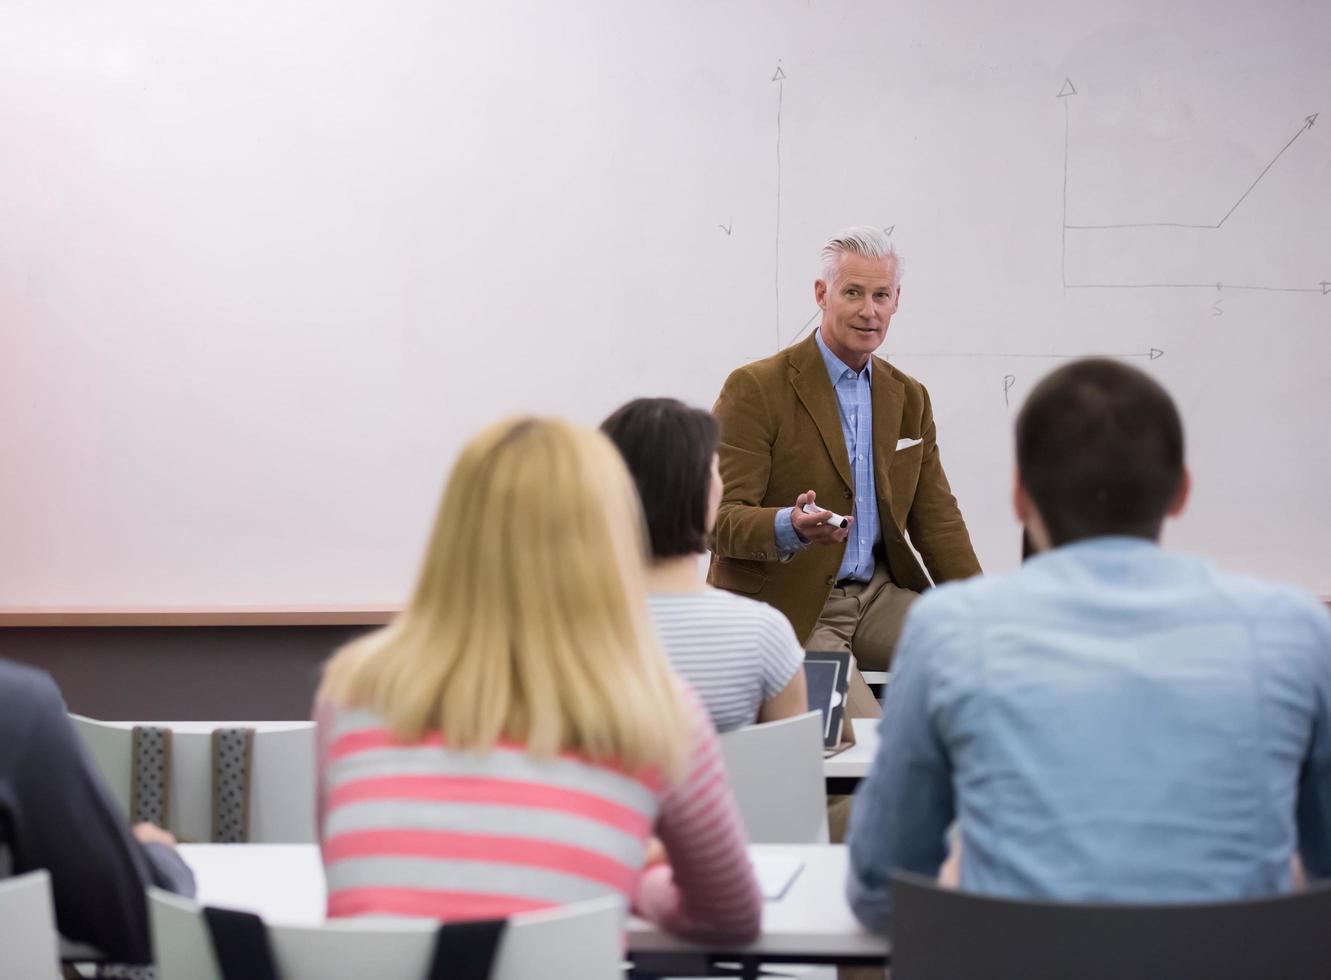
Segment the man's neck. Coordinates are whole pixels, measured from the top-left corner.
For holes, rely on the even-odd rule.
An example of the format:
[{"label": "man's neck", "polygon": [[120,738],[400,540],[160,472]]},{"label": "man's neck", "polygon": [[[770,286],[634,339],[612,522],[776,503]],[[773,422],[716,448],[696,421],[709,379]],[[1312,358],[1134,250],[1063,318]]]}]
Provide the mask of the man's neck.
[{"label": "man's neck", "polygon": [[871,358],[871,354],[860,354],[853,352],[844,352],[829,342],[821,324],[818,331],[818,337],[825,349],[835,356],[839,361],[858,375],[868,364]]}]

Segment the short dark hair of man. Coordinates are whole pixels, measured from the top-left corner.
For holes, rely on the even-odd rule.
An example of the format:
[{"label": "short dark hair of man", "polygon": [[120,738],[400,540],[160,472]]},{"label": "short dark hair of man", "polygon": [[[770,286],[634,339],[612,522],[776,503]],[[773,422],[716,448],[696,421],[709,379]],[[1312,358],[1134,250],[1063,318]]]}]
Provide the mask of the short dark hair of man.
[{"label": "short dark hair of man", "polygon": [[1182,483],[1184,467],[1184,439],[1181,419],[1170,395],[1144,372],[1110,359],[1086,359],[1067,364],[1040,381],[1025,401],[1016,421],[1016,455],[1020,478],[1040,514],[1054,546],[1097,536],[1118,535],[1157,539],[1165,517]]},{"label": "short dark hair of man", "polygon": [[711,414],[670,398],[643,398],[626,403],[603,422],[600,429],[614,442],[623,457],[637,487],[648,526],[653,556],[659,559],[702,553],[706,548],[706,518],[712,460],[717,448],[718,428]]}]

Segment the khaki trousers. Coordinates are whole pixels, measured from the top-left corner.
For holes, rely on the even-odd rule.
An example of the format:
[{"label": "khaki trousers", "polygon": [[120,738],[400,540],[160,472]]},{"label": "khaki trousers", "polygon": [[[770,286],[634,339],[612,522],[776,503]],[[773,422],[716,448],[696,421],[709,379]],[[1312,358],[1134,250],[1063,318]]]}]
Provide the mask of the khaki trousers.
[{"label": "khaki trousers", "polygon": [[818,621],[804,646],[810,651],[851,653],[856,663],[851,674],[846,708],[852,718],[879,717],[882,711],[862,678],[861,670],[887,671],[909,607],[918,597],[918,593],[898,587],[892,582],[884,562],[880,558],[869,583],[851,582],[833,587]]}]

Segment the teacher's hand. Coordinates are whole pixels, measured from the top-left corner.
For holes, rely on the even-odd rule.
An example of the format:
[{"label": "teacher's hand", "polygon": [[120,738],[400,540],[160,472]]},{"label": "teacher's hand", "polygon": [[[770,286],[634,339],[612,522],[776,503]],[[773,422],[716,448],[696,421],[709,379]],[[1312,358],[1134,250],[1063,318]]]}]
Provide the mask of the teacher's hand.
[{"label": "teacher's hand", "polygon": [[[838,544],[846,541],[849,534],[850,524],[845,528],[839,529],[823,523],[832,513],[821,508],[813,513],[805,513],[803,509],[805,504],[816,504],[816,495],[813,489],[798,495],[791,517],[793,528],[801,539],[813,544]],[[846,520],[854,522],[848,515]]]}]

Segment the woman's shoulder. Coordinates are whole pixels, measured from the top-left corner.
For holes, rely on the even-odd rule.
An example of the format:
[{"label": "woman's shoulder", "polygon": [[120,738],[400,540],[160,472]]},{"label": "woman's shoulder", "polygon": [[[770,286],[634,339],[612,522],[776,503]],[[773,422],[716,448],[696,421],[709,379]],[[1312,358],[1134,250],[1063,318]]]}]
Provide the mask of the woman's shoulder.
[{"label": "woman's shoulder", "polygon": [[774,607],[761,601],[709,586],[694,591],[651,594],[649,598],[654,611],[724,616],[731,621],[755,623],[787,623],[786,617]]}]

